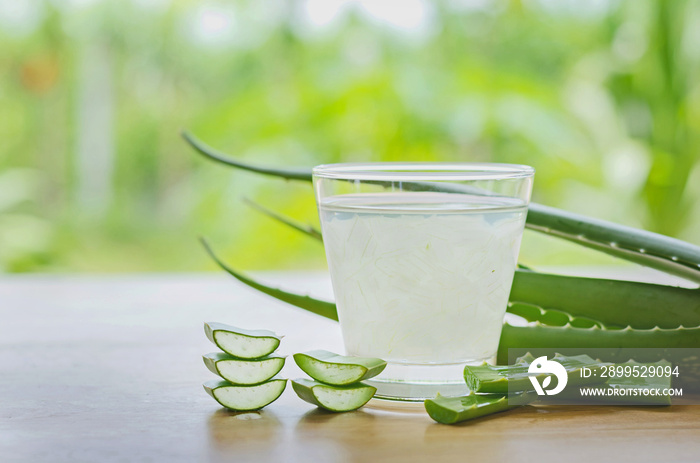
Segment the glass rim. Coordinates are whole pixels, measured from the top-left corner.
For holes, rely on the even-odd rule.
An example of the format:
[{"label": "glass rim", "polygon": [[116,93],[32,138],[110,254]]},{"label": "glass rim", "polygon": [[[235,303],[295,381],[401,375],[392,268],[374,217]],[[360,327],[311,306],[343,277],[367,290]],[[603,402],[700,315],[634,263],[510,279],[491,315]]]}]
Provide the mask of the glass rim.
[{"label": "glass rim", "polygon": [[533,177],[536,170],[530,166],[518,164],[496,163],[456,163],[434,162],[377,162],[375,163],[347,163],[325,164],[314,167],[312,173],[314,178],[346,180],[418,181],[467,181],[490,180],[523,179]]}]

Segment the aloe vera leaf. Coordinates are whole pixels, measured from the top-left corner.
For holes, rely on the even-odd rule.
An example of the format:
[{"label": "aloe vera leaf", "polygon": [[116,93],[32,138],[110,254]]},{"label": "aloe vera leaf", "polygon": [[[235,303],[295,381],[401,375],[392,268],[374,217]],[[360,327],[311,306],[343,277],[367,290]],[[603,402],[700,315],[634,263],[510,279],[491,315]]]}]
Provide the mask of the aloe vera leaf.
[{"label": "aloe vera leaf", "polygon": [[[297,307],[333,320],[338,321],[337,309],[334,303],[313,298],[309,296],[302,296],[264,285],[249,278],[229,267],[216,257],[216,262],[225,270],[240,281],[251,287],[275,298],[291,304]],[[554,323],[553,318],[554,311],[550,310],[546,310],[538,306],[531,304],[527,307],[521,303],[509,305],[508,311],[517,315],[522,316],[529,321],[547,323],[547,322]],[[579,327],[600,326],[600,322],[596,320],[588,320],[581,318],[570,317],[568,324]],[[556,324],[561,325],[561,316],[557,316]],[[630,317],[635,315],[626,312]],[[209,249],[210,255],[214,253]]]},{"label": "aloe vera leaf", "polygon": [[[248,286],[261,292],[302,309],[335,321],[338,321],[337,307],[334,303],[313,298],[307,295],[300,295],[292,293],[257,282],[230,267],[217,257],[206,241],[202,240],[206,250],[219,266],[232,276]],[[546,310],[538,306],[537,310],[528,309],[527,314],[521,309],[522,305],[517,305],[508,309],[515,314],[522,316],[529,321],[546,321],[551,319]],[[569,317],[569,322],[574,323],[575,319]],[[591,326],[588,322],[583,326]]]},{"label": "aloe vera leaf", "polygon": [[261,384],[250,386],[233,385],[229,382],[222,380],[215,380],[209,381],[203,384],[205,391],[224,407],[236,411],[248,411],[261,409],[278,399],[286,387],[287,379],[274,378],[273,379]]},{"label": "aloe vera leaf", "polygon": [[[631,324],[634,328],[674,328],[680,326],[700,326],[700,290],[645,283],[589,278],[564,276],[525,271],[516,271],[509,299],[514,302],[530,303],[544,308],[561,310],[572,317],[586,318],[597,321],[607,326],[625,327]],[[538,321],[548,323],[541,316]]]},{"label": "aloe vera leaf", "polygon": [[590,348],[697,348],[700,344],[700,327],[692,328],[678,327],[674,329],[663,329],[657,328],[640,330],[631,328],[619,329],[602,329],[598,327],[586,328],[575,328],[570,326],[558,327],[548,327],[537,323],[532,326],[520,327],[504,323],[498,349],[498,364],[508,363],[508,348],[539,349]]},{"label": "aloe vera leaf", "polygon": [[322,241],[322,236],[320,231],[312,226],[307,224],[303,224],[296,221],[267,208],[247,198],[243,198],[244,202],[256,210],[269,217],[280,222],[317,240]]},{"label": "aloe vera leaf", "polygon": [[522,405],[509,405],[507,394],[477,394],[473,393],[466,396],[458,397],[444,397],[439,394],[433,399],[427,399],[424,403],[426,411],[432,419],[442,424],[453,424],[508,410]]},{"label": "aloe vera leaf", "polygon": [[243,360],[224,353],[210,353],[203,356],[204,363],[211,372],[221,377],[234,385],[253,385],[260,384],[269,380],[281,371],[285,363],[286,358],[283,356],[277,356],[269,355],[265,357],[253,360]]},{"label": "aloe vera leaf", "polygon": [[387,365],[386,361],[376,358],[370,358],[343,356],[324,350],[316,350],[307,352],[294,354],[294,359],[297,365],[306,373],[314,379],[325,384],[340,386],[348,385],[357,382],[374,377],[383,371]]},{"label": "aloe vera leaf", "polygon": [[700,247],[671,237],[580,215],[538,204],[532,202],[527,215],[528,228],[548,234],[633,262],[696,282],[700,282]]},{"label": "aloe vera leaf", "polygon": [[[572,213],[530,202],[526,223],[528,228],[557,237],[671,274],[696,282],[700,282],[700,247],[666,236]],[[278,169],[261,167],[238,161],[206,145],[188,132],[184,131],[182,136],[194,149],[204,156],[217,162],[245,170],[292,180],[312,181],[312,169]],[[430,185],[433,190],[445,190],[446,186]],[[403,186],[407,189],[411,188],[410,182],[404,182]],[[425,184],[419,184],[420,189],[425,189]]]},{"label": "aloe vera leaf", "polygon": [[[529,365],[536,359],[532,356],[518,358],[515,364],[509,365],[496,366],[485,363],[478,366],[466,366],[464,370],[464,378],[471,391],[482,393],[500,393],[534,391],[530,380]],[[578,385],[605,382],[604,378],[598,377],[605,365],[612,365],[608,363],[603,363],[587,355],[567,356],[556,354],[553,359],[562,365],[566,371],[568,376],[567,385]],[[592,373],[590,377],[582,377],[581,372],[584,367],[589,368]],[[536,377],[541,381],[547,375],[543,374]]]},{"label": "aloe vera leaf", "polygon": [[319,382],[305,379],[297,379],[292,381],[292,386],[294,390],[301,399],[307,402],[327,410],[334,412],[343,412],[355,410],[363,406],[373,397],[377,390],[372,386],[362,383],[354,383],[350,385],[342,386],[333,386]]},{"label": "aloe vera leaf", "polygon": [[[498,353],[498,363],[508,363],[508,348],[549,348],[586,347],[696,347],[700,345],[700,328],[686,328],[681,326],[671,329],[657,328],[640,330],[629,328],[613,330],[595,326],[591,328],[576,328],[569,325],[562,327],[548,327],[538,324],[534,326],[518,327],[505,323],[502,330]],[[336,307],[334,303],[286,292],[257,283],[231,270],[216,259],[224,269],[244,283],[269,295],[308,311],[336,321],[338,320]],[[634,317],[633,312],[628,315]]]},{"label": "aloe vera leaf", "polygon": [[[564,276],[536,272],[529,270],[516,270],[510,297],[508,312],[518,315],[532,322],[537,321],[550,326],[563,326],[568,323],[575,327],[590,327],[594,326],[625,327],[631,324],[635,328],[674,328],[680,325],[689,326],[700,326],[700,289],[689,289],[644,283],[602,279]],[[272,211],[262,208],[271,217],[322,241],[321,233],[312,227],[295,224],[293,220]],[[659,307],[664,307],[667,316],[660,318],[658,314]],[[628,307],[633,308],[633,313],[629,312]]]},{"label": "aloe vera leaf", "polygon": [[334,303],[313,299],[308,296],[299,295],[274,288],[258,283],[231,268],[218,258],[205,239],[200,239],[210,257],[224,270],[232,276],[244,284],[287,303],[332,320],[338,321],[338,317],[336,307]]},{"label": "aloe vera leaf", "polygon": [[311,171],[307,169],[277,169],[260,167],[237,161],[226,154],[218,151],[207,145],[187,131],[182,131],[181,135],[194,149],[207,158],[216,162],[226,165],[266,175],[270,175],[283,178],[290,180],[296,180],[311,181]]},{"label": "aloe vera leaf", "polygon": [[[689,326],[700,326],[700,289],[690,289],[645,283],[555,275],[537,272],[528,269],[515,272],[508,311],[531,321],[538,321],[549,326],[563,326],[568,323],[576,327],[606,326],[611,327],[625,327],[631,324],[636,328],[674,328],[680,325]],[[282,215],[263,208],[270,217],[322,241],[321,232],[310,226],[305,227]],[[657,309],[663,306],[667,316],[660,318]],[[627,307],[632,307],[635,312],[631,313]]]},{"label": "aloe vera leaf", "polygon": [[276,335],[274,332],[266,330],[248,330],[221,323],[209,322],[204,324],[205,333],[208,339],[223,351],[231,355],[240,359],[255,359],[264,357],[274,352],[280,343],[281,337]]},{"label": "aloe vera leaf", "polygon": [[[700,328],[686,328],[681,326],[674,328],[633,329],[628,327],[624,329],[602,329],[597,326],[589,328],[578,328],[567,325],[563,327],[549,327],[538,324],[532,326],[518,327],[505,323],[501,335],[498,354],[499,363],[507,363],[508,355],[508,348],[552,348],[585,347],[696,347],[700,345]],[[250,286],[267,294],[303,309],[336,321],[338,320],[336,307],[333,303],[312,298],[308,296],[300,296],[265,286],[243,277],[242,283],[253,282]]]},{"label": "aloe vera leaf", "polygon": [[579,327],[605,326],[599,321],[587,318],[578,317],[574,317],[570,314],[557,309],[544,309],[536,304],[517,302],[509,302],[507,310],[510,313],[521,317],[530,322],[539,322],[548,326],[564,326],[568,324]]},{"label": "aloe vera leaf", "polygon": [[[334,303],[313,298],[307,295],[304,296],[292,293],[257,282],[232,268],[226,264],[216,256],[205,240],[202,241],[207,251],[219,266],[232,276],[248,286],[261,292],[277,299],[288,303],[302,309],[335,321],[338,321],[337,307]],[[517,315],[522,316],[529,321],[533,321],[551,322],[554,317],[547,311],[541,307],[529,308],[525,311],[523,304],[515,304],[507,309]],[[571,324],[575,322],[575,319],[565,314]],[[584,326],[590,326],[587,322]]]}]

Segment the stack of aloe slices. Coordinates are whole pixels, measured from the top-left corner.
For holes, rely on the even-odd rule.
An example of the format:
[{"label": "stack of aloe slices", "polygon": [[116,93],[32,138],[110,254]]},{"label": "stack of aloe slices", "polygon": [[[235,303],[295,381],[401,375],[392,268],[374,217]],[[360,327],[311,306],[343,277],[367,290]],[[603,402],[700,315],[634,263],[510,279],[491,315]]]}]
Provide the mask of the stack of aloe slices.
[{"label": "stack of aloe slices", "polygon": [[383,371],[387,363],[382,359],[343,356],[324,350],[315,350],[307,352],[294,354],[294,359],[298,366],[314,380],[298,379],[292,381],[292,387],[299,397],[307,402],[329,411],[336,412],[344,412],[358,409],[365,405],[376,393],[376,388],[362,382],[377,375]]},{"label": "stack of aloe slices", "polygon": [[[534,356],[527,354],[516,360],[515,365],[497,366],[486,364],[465,367],[464,378],[472,392],[468,396],[458,397],[447,397],[439,396],[425,401],[426,412],[436,421],[445,424],[453,424],[512,409],[525,405],[536,405],[540,397],[535,393],[530,380],[529,365],[536,360]],[[655,377],[651,382],[646,378],[614,377],[607,378],[601,374],[603,369],[611,364],[596,360],[587,355],[565,356],[558,354],[553,359],[563,366],[567,374],[567,390],[562,392],[560,398],[568,401],[577,399],[574,392],[581,386],[598,384],[600,388],[608,389],[655,388],[662,389],[671,387],[671,377]],[[654,405],[671,405],[670,396],[634,396],[629,399],[633,404]],[[600,404],[625,402],[617,395],[604,394],[595,398],[595,403]],[[542,374],[534,377],[543,385],[548,375]],[[647,366],[666,366],[671,364],[663,360]],[[588,368],[591,374],[586,377],[581,374],[583,368]],[[621,365],[643,365],[632,360]]]},{"label": "stack of aloe slices", "polygon": [[207,338],[224,352],[204,354],[203,359],[207,369],[224,379],[208,381],[202,386],[223,407],[236,411],[247,411],[260,409],[277,400],[285,389],[287,380],[276,376],[285,364],[285,356],[272,355],[280,344],[281,337],[270,331],[264,330],[248,330],[221,323],[205,323],[204,327]]}]

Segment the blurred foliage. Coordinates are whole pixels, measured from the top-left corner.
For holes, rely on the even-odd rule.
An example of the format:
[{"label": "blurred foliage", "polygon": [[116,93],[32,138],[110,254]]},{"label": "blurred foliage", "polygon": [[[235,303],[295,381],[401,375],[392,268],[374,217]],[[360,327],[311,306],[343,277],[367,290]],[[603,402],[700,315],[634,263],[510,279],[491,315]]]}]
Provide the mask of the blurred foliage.
[{"label": "blurred foliage", "polygon": [[[491,161],[531,164],[537,168],[534,201],[671,235],[700,244],[700,46],[700,2],[642,0],[585,2],[532,0],[278,1],[113,0],[71,1],[0,1],[0,234],[0,271],[193,271],[210,265],[194,238],[205,233],[241,268],[318,268],[325,262],[319,245],[251,210],[240,201],[242,195],[301,220],[317,221],[309,185],[280,182],[226,169],[199,159],[178,137],[184,126],[212,145],[258,164],[300,166],[353,161]],[[521,253],[524,263],[609,262],[567,245],[556,246],[528,234]]]}]

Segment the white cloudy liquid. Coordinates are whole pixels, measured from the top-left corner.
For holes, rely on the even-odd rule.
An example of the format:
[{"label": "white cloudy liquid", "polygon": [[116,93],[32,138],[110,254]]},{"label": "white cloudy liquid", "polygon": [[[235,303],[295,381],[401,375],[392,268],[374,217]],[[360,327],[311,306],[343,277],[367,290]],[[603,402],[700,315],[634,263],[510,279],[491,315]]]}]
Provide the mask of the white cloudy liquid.
[{"label": "white cloudy liquid", "polygon": [[431,192],[411,193],[393,193],[345,195],[326,198],[320,206],[323,236],[346,350],[349,355],[379,357],[393,363],[418,364],[444,364],[469,362],[492,358],[496,352],[517,259],[526,213],[523,203],[508,199]]}]

